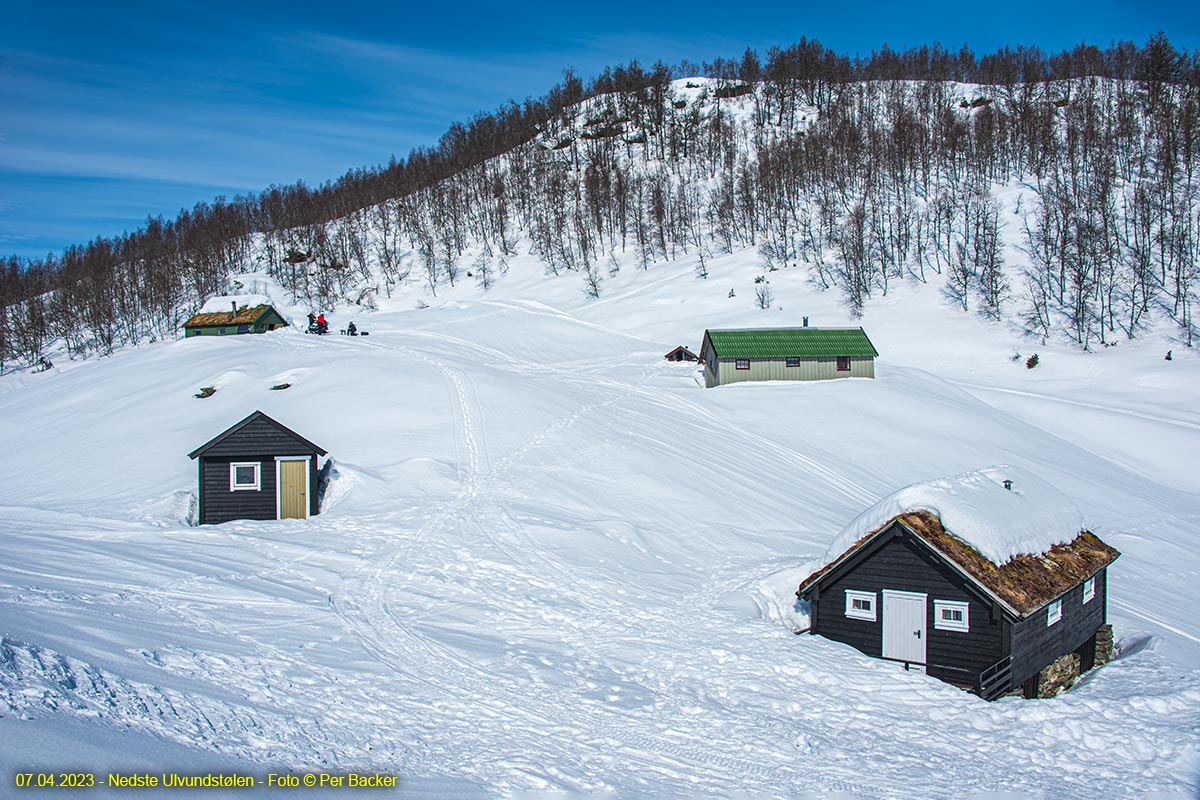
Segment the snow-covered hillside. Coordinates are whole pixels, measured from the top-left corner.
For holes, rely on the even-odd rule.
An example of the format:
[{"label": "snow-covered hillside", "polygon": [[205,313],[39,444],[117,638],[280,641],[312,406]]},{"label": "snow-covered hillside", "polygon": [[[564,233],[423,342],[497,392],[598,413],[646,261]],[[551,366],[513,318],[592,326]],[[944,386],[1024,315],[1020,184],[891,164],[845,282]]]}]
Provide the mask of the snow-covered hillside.
[{"label": "snow-covered hillside", "polygon": [[760,270],[736,290],[777,309],[775,272],[800,271],[816,285],[832,290],[853,313],[893,300],[896,289],[909,281],[927,282],[954,300],[948,307],[1006,322],[1040,341],[1070,342],[1087,351],[1157,337],[1163,349],[1193,346],[1199,335],[1192,312],[1200,303],[1200,126],[1200,96],[1193,87],[1094,77],[1012,84],[885,80],[809,80],[795,63],[761,82],[659,76],[598,81],[586,95],[580,85],[550,102],[515,105],[452,127],[434,148],[374,170],[356,170],[315,190],[301,184],[196,207],[173,221],[155,220],[119,241],[105,239],[0,273],[0,371],[173,338],[182,322],[215,296],[233,291],[232,276],[250,271],[270,276],[293,302],[327,306],[350,302],[366,307],[418,289],[433,301],[466,282],[488,289],[506,282],[509,265],[533,253],[549,276],[575,275],[580,292],[608,300],[617,267],[652,269],[661,280],[680,273],[655,268],[687,259],[701,276],[729,256],[752,252]]},{"label": "snow-covered hillside", "polygon": [[[106,771],[387,772],[401,776],[401,797],[559,793],[626,797],[923,797],[1019,796],[1083,798],[1195,793],[1200,785],[1200,598],[1200,478],[1200,364],[1181,348],[1166,362],[1159,343],[1129,342],[1095,355],[1053,345],[1038,348],[1039,367],[1024,367],[1034,350],[1008,327],[949,312],[934,286],[901,285],[867,307],[862,323],[878,348],[877,379],[701,388],[694,367],[661,360],[671,347],[698,344],[705,327],[852,324],[834,292],[816,293],[799,269],[772,273],[775,306],[761,311],[748,290],[762,263],[748,253],[711,259],[703,282],[690,259],[610,276],[598,301],[584,297],[576,274],[548,280],[533,259],[518,258],[488,294],[469,281],[440,291],[430,308],[414,308],[420,290],[403,288],[377,312],[352,317],[370,337],[305,336],[299,326],[267,335],[176,340],[0,380],[0,765],[7,797],[14,772],[43,768]],[[1110,571],[1110,608],[1121,655],[1056,700],[985,702],[926,676],[905,672],[822,638],[793,635],[804,616],[791,593],[840,529],[876,500],[907,484],[992,465],[1009,463],[1048,480],[1076,504],[1090,529],[1124,553]],[[189,527],[197,470],[185,454],[257,408],[329,450],[336,468],[322,514],[309,520]],[[305,313],[261,276],[248,279],[300,323]],[[344,309],[331,313],[334,328],[352,318]]]}]

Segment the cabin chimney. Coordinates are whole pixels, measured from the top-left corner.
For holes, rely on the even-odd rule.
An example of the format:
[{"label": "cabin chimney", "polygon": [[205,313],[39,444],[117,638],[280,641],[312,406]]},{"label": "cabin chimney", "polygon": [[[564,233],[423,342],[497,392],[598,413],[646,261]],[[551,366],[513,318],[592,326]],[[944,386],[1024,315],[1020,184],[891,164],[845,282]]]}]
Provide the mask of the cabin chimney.
[{"label": "cabin chimney", "polygon": [[232,302],[233,315],[236,316],[238,310],[236,301],[237,300],[233,301]]},{"label": "cabin chimney", "polygon": [[1012,489],[1013,481],[1009,479],[1005,479],[1003,482],[1004,489],[1011,491]]},{"label": "cabin chimney", "polygon": [[809,320],[808,316],[804,316],[803,319],[803,327],[807,328],[809,325]]}]

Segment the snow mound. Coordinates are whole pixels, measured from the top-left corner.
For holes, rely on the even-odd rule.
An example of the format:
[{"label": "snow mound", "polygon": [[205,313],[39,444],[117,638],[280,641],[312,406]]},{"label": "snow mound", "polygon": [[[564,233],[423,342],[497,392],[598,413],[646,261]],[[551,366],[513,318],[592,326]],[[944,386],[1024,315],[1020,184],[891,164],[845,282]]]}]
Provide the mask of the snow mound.
[{"label": "snow mound", "polygon": [[[830,563],[866,535],[900,514],[922,510],[938,515],[944,528],[973,547],[997,566],[1022,553],[1042,554],[1056,544],[1072,541],[1085,526],[1081,512],[1069,498],[1047,482],[1025,469],[1001,465],[949,477],[913,484],[888,495],[860,514],[840,532],[824,556],[823,563]],[[1003,487],[1006,480],[1012,481],[1010,490]]]}]

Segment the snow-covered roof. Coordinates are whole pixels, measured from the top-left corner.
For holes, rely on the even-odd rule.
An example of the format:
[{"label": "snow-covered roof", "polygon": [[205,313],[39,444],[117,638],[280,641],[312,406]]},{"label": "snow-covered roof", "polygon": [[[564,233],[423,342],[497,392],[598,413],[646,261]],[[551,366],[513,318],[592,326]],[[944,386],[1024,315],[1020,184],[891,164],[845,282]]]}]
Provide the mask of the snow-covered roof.
[{"label": "snow-covered roof", "polygon": [[908,486],[880,500],[846,526],[827,550],[820,568],[801,582],[796,595],[803,597],[858,553],[870,554],[869,544],[898,525],[936,553],[1015,616],[1022,618],[1098,572],[1121,554],[1084,529],[1083,517],[1073,503],[1052,486],[1026,470],[1001,466]]},{"label": "snow-covered roof", "polygon": [[206,301],[198,313],[230,312],[235,301],[239,309],[243,307],[253,308],[262,305],[271,305],[271,300],[266,294],[239,294],[235,295],[225,295],[215,296]]},{"label": "snow-covered roof", "polygon": [[[1055,545],[1071,542],[1085,527],[1083,515],[1071,500],[1052,485],[1024,468],[1008,466],[994,466],[954,476],[912,484],[883,498],[857,516],[833,540],[821,563],[828,563],[836,559],[861,539],[901,514],[916,511],[928,511],[939,518],[943,528],[972,547],[994,564],[1001,565],[1020,554],[1042,554]],[[1003,487],[1006,480],[1012,481],[1010,490]]]}]

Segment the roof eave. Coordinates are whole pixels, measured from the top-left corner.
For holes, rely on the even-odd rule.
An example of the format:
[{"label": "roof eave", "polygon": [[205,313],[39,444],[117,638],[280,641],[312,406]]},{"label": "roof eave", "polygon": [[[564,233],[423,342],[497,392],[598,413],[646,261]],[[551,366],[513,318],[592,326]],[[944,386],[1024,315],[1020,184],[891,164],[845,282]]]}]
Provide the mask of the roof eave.
[{"label": "roof eave", "polygon": [[309,446],[319,455],[328,455],[327,451],[283,425],[259,410],[256,410],[245,418],[224,431],[195,450],[188,454],[189,459],[193,460],[225,439],[239,431],[255,419],[262,418]]},{"label": "roof eave", "polygon": [[961,567],[956,560],[924,538],[898,517],[894,517],[875,531],[860,539],[833,561],[819,569],[799,584],[796,595],[802,597],[810,592],[815,585],[834,573],[850,558],[861,551],[875,539],[891,529],[893,524],[898,524],[914,538],[928,548],[957,573],[998,605],[1007,613],[1015,619],[1022,619],[1032,612],[1021,613],[1007,601]]},{"label": "roof eave", "polygon": [[[832,358],[842,356],[848,356],[856,358],[877,358],[880,354],[863,328],[861,326],[840,328],[800,327],[754,328],[710,329],[705,330],[705,342],[710,343],[713,354],[717,359],[728,360],[746,358],[766,358],[775,359],[798,355],[811,358]],[[721,334],[763,333],[766,332],[790,332],[798,334],[809,334],[839,332],[844,333],[857,332],[862,338],[862,342],[855,342],[853,347],[832,350],[823,353],[801,352],[804,348],[793,349],[772,354],[764,354],[760,352],[750,353],[735,348],[735,352],[722,354],[717,345],[717,341]],[[860,346],[865,343],[865,352]],[[733,349],[736,343],[729,343]],[[718,334],[716,339],[710,334]]]},{"label": "roof eave", "polygon": [[282,321],[287,325],[287,320],[283,318],[282,314],[277,311],[271,304],[265,304],[262,306],[262,310],[255,318],[252,324],[256,324],[269,314],[273,313]]},{"label": "roof eave", "polygon": [[1022,619],[1038,607],[1023,613],[1019,611],[1010,603],[963,568],[957,561],[913,530],[901,520],[897,520],[900,524],[960,575],[990,598],[1006,612],[1016,619]]}]

